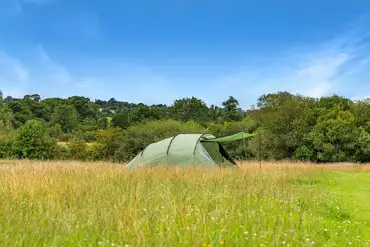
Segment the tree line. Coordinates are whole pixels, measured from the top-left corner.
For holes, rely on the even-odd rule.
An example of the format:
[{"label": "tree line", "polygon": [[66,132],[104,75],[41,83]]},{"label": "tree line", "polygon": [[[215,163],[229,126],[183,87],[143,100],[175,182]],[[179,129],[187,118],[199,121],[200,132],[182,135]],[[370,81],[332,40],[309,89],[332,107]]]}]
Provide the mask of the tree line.
[{"label": "tree line", "polygon": [[160,104],[156,105],[136,104],[113,99],[91,101],[88,97],[75,96],[67,98],[41,98],[39,94],[26,95],[22,98],[5,97],[0,93],[0,158],[103,160],[125,162],[131,159],[148,144],[179,133],[211,133],[217,136],[222,136],[244,131],[258,134],[253,139],[227,144],[226,148],[232,156],[239,159],[288,160],[300,160],[316,162],[370,162],[370,99],[355,101],[336,95],[328,97],[315,98],[283,92],[265,94],[259,97],[256,104],[249,109],[242,109],[237,99],[231,96],[219,106],[213,105],[208,106],[204,101],[195,97],[178,99],[170,105]]}]

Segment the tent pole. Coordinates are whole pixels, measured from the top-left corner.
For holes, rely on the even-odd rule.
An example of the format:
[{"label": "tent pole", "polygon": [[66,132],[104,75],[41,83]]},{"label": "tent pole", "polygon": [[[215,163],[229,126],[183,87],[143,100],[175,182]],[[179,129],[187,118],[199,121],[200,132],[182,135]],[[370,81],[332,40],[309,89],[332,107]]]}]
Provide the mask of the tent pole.
[{"label": "tent pole", "polygon": [[[243,138],[243,153],[246,153],[245,138]],[[243,127],[242,122],[240,122],[240,127],[242,132],[244,132],[244,128]],[[242,167],[244,161],[244,157],[242,157],[241,164]]]},{"label": "tent pole", "polygon": [[[260,172],[262,171],[262,167],[261,156],[261,133],[258,133],[258,139],[259,145],[258,143],[259,147],[259,166]],[[261,115],[259,115],[259,124],[261,128]]]}]

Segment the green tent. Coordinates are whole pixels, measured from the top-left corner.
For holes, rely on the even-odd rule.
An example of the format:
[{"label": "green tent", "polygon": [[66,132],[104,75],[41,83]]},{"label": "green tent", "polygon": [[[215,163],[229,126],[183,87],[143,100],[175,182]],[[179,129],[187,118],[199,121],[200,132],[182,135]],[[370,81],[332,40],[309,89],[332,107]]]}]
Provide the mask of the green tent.
[{"label": "green tent", "polygon": [[222,166],[237,167],[236,163],[228,154],[221,144],[221,142],[226,142],[238,140],[252,136],[254,135],[242,132],[231,136],[217,138],[210,134],[181,134],[150,144],[133,159],[129,162],[128,167],[131,168],[135,168],[145,166],[150,166],[152,167],[162,165],[169,167],[216,167],[222,165]]}]

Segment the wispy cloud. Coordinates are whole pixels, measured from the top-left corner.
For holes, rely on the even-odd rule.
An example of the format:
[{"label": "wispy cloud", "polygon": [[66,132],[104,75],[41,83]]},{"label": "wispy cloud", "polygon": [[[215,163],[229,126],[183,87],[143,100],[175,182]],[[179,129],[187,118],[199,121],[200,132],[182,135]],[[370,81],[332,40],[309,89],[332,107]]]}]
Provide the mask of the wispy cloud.
[{"label": "wispy cloud", "polygon": [[4,83],[11,85],[12,81],[16,81],[20,83],[22,85],[27,85],[29,78],[29,73],[26,67],[19,61],[9,56],[5,53],[4,52],[0,52],[0,82]]},{"label": "wispy cloud", "polygon": [[32,58],[32,65],[22,61],[22,59],[13,57],[3,52],[0,52],[0,90],[3,90],[4,95],[19,96],[23,96],[19,94],[37,93],[38,88],[43,89],[48,89],[57,88],[58,85],[65,85],[74,81],[64,66],[57,63],[52,60],[45,51],[42,46],[38,46],[38,57]]},{"label": "wispy cloud", "polygon": [[4,52],[0,52],[0,84],[2,92],[7,95],[11,94],[18,95],[24,92],[29,86],[29,72],[27,68],[18,60],[11,57]]},{"label": "wispy cloud", "polygon": [[164,103],[169,104],[179,97],[189,97],[194,96],[202,98],[209,104],[219,104],[231,94],[239,100],[242,107],[246,108],[255,103],[257,98],[263,94],[281,91],[287,91],[314,97],[320,97],[336,93],[354,99],[359,99],[369,96],[370,88],[370,63],[368,58],[370,54],[368,35],[366,33],[356,34],[350,33],[315,46],[305,47],[294,47],[284,51],[278,56],[265,56],[263,65],[255,65],[248,61],[244,64],[234,65],[240,68],[234,73],[225,73],[220,76],[218,72],[206,65],[209,77],[196,78],[190,76],[192,71],[184,73],[185,67],[175,67],[178,73],[172,72],[171,76],[150,66],[146,67],[138,64],[109,60],[103,62],[81,61],[79,65],[63,64],[48,54],[43,46],[37,47],[37,56],[27,60],[32,60],[32,65],[20,58],[15,58],[0,52],[0,90],[16,96],[21,92],[38,93],[45,97],[67,97],[73,95],[82,95],[94,98],[106,98],[114,97],[118,99],[135,102],[156,103]]},{"label": "wispy cloud", "polygon": [[128,63],[110,64],[104,66],[113,68],[105,71],[105,73],[99,73],[99,65],[92,66],[87,73],[72,72],[68,67],[52,59],[43,46],[39,45],[36,50],[37,56],[31,58],[32,64],[22,63],[20,58],[15,58],[0,52],[0,88],[6,96],[22,97],[24,94],[39,93],[44,97],[66,97],[74,95],[80,95],[89,97],[93,99],[114,97],[133,102],[141,102],[154,103],[163,102],[168,103],[171,98],[175,97],[170,89],[168,81],[154,72],[147,68]]},{"label": "wispy cloud", "polygon": [[248,66],[243,70],[238,73],[227,75],[214,83],[215,90],[211,102],[215,103],[219,102],[224,95],[235,95],[241,102],[244,107],[248,107],[255,102],[256,98],[265,93],[271,93],[279,91],[287,91],[313,97],[317,97],[328,96],[334,94],[340,94],[349,97],[358,94],[361,90],[370,89],[366,84],[369,84],[370,68],[370,64],[368,58],[370,54],[368,39],[369,35],[365,34],[353,36],[348,34],[313,47],[287,50],[279,56],[270,57],[266,56],[265,65],[257,68],[249,69]]},{"label": "wispy cloud", "polygon": [[65,84],[69,83],[73,81],[73,79],[70,74],[64,66],[52,60],[44,49],[40,44],[38,47],[38,49],[41,62],[40,67],[43,71],[39,71],[39,75],[41,75],[45,81],[50,83],[51,82],[57,84]]}]

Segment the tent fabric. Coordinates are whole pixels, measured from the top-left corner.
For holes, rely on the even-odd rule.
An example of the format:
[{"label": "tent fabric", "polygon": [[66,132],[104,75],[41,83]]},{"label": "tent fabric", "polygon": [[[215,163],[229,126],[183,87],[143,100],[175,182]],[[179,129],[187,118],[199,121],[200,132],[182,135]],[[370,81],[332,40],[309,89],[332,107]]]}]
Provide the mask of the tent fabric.
[{"label": "tent fabric", "polygon": [[129,162],[128,167],[131,168],[136,168],[144,166],[150,166],[152,167],[164,165],[168,167],[216,167],[221,165],[237,167],[236,163],[231,159],[223,148],[219,142],[207,142],[205,141],[217,139],[216,137],[210,134],[180,134],[175,136],[150,144],[133,159]]},{"label": "tent fabric", "polygon": [[256,135],[244,132],[241,132],[239,133],[228,136],[203,140],[203,142],[228,142],[235,141],[247,138],[254,136]]}]

